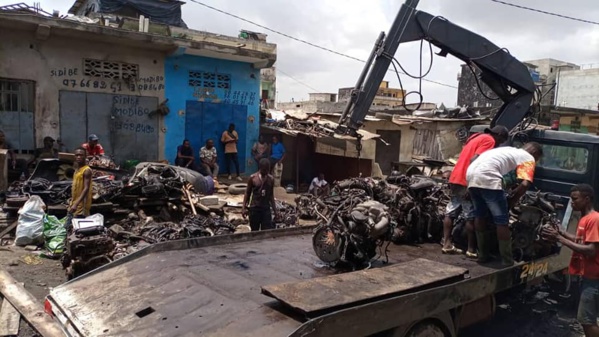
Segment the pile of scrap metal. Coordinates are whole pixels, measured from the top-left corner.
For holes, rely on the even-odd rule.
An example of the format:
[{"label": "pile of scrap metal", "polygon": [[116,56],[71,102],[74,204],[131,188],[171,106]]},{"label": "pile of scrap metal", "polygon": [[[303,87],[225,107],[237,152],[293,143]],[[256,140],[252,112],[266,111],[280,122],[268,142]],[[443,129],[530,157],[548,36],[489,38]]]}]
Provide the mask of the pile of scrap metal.
[{"label": "pile of scrap metal", "polygon": [[308,135],[312,135],[316,137],[331,137],[335,135],[335,127],[326,124],[318,123],[312,120],[305,120],[303,121],[291,119],[287,119],[280,121],[274,121],[268,124],[268,125],[279,128],[297,131],[301,132]]},{"label": "pile of scrap metal", "polygon": [[313,244],[317,256],[323,261],[334,264],[341,262],[357,267],[367,264],[376,254],[376,248],[387,242],[398,244],[407,243],[438,242],[442,234],[442,214],[449,199],[445,182],[439,182],[427,177],[395,176],[393,182],[363,178],[354,178],[335,183],[330,196],[317,198],[304,195],[297,198],[296,202],[299,208],[299,214],[305,217],[315,214],[319,220],[319,224],[314,233]]},{"label": "pile of scrap metal", "polygon": [[[213,193],[214,183],[210,177],[204,177],[200,173],[187,169],[159,163],[140,163],[131,177],[127,177],[126,172],[112,169],[116,166],[110,161],[94,158],[94,163],[104,167],[99,169],[93,168],[93,204],[107,203],[124,208],[132,208],[150,206],[166,206],[169,202],[189,205],[190,195],[201,194],[205,195]],[[49,159],[40,162],[31,177],[26,181],[15,181],[9,187],[6,196],[6,202],[9,207],[21,207],[31,195],[39,195],[47,205],[67,205],[71,197],[71,179],[74,171],[71,164],[57,159]]]}]

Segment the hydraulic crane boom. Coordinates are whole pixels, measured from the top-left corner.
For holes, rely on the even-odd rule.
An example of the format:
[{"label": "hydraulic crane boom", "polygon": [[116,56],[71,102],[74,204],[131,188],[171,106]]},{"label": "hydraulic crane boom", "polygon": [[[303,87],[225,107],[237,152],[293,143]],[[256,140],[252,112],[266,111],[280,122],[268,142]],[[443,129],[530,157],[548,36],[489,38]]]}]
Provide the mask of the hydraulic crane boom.
[{"label": "hydraulic crane boom", "polygon": [[450,54],[471,65],[475,65],[481,72],[480,79],[489,86],[504,103],[493,118],[491,125],[501,124],[511,129],[527,116],[534,98],[535,86],[527,67],[515,58],[506,50],[497,46],[483,37],[450,22],[445,18],[416,10],[419,0],[405,0],[387,35],[381,33],[357,82],[350,99],[339,121],[340,126],[339,131],[347,134],[356,135],[365,118],[383,79],[387,72],[400,43],[425,40],[440,48],[439,56]]}]

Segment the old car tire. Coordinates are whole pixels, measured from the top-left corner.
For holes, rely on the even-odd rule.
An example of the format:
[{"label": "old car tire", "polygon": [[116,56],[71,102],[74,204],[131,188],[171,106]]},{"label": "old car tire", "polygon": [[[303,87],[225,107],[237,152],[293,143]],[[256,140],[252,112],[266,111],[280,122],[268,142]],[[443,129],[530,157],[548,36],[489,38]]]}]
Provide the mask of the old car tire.
[{"label": "old car tire", "polygon": [[412,327],[409,331],[405,336],[408,337],[446,337],[448,336],[442,327],[436,322],[431,320],[427,320],[419,323]]},{"label": "old car tire", "polygon": [[244,194],[247,188],[247,184],[243,183],[239,183],[241,184],[234,184],[229,186],[228,190],[229,194],[235,195]]}]

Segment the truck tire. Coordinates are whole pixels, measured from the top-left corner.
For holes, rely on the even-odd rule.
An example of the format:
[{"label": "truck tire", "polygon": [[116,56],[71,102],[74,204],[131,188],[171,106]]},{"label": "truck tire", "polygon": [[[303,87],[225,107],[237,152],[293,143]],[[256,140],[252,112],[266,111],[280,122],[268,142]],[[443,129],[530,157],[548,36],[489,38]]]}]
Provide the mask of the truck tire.
[{"label": "truck tire", "polygon": [[229,194],[236,195],[244,194],[246,190],[248,184],[242,183],[239,184],[234,184],[229,186],[228,190]]},{"label": "truck tire", "polygon": [[439,324],[434,321],[427,320],[417,324],[413,327],[406,333],[405,337],[447,337],[449,336]]}]

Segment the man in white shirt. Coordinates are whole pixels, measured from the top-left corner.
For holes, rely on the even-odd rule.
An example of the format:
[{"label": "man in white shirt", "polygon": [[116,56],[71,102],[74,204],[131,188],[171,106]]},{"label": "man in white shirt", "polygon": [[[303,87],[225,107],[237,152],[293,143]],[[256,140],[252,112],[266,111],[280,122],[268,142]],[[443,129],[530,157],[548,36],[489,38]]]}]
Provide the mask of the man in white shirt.
[{"label": "man in white shirt", "polygon": [[309,193],[310,193],[316,196],[327,195],[328,195],[330,191],[330,187],[327,182],[324,178],[324,174],[320,173],[318,176],[313,179],[310,185],[309,189]]},{"label": "man in white shirt", "polygon": [[199,153],[201,162],[201,173],[213,177],[213,179],[217,179],[218,175],[219,167],[217,163],[217,152],[212,139],[208,139],[205,146],[201,148]]},{"label": "man in white shirt", "polygon": [[[486,151],[479,156],[469,165],[466,175],[466,179],[468,183],[468,189],[474,208],[476,234],[479,250],[479,262],[486,262],[490,259],[489,248],[491,234],[486,229],[486,220],[490,215],[497,228],[497,235],[502,263],[506,265],[513,265],[511,234],[509,227],[509,209],[526,191],[533,180],[536,163],[542,155],[543,151],[541,145],[535,142],[528,142],[520,149],[512,147],[501,147]],[[516,174],[520,184],[512,192],[508,199],[502,185],[504,175],[516,169]]]}]

